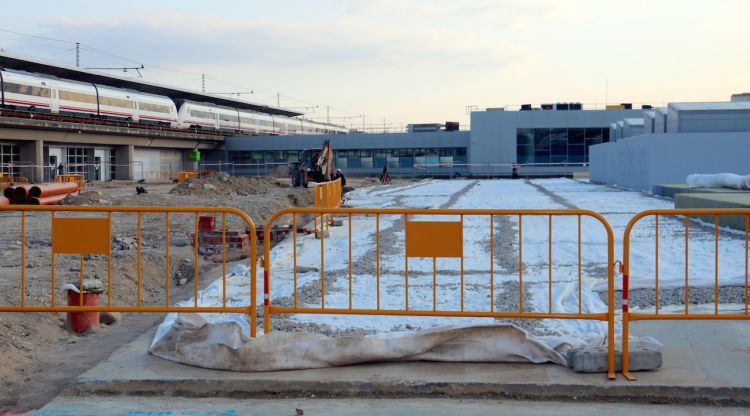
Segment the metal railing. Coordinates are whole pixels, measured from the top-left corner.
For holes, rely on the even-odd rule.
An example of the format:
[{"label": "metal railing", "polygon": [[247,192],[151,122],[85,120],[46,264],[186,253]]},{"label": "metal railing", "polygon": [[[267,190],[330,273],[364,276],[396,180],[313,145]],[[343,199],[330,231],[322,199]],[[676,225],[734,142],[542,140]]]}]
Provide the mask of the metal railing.
[{"label": "metal railing", "polygon": [[[607,221],[598,213],[586,210],[419,209],[290,208],[275,213],[265,225],[264,256],[264,332],[271,331],[271,316],[281,314],[318,314],[514,318],[555,319],[580,319],[607,322],[608,366],[608,378],[615,379],[614,350],[614,234]],[[338,216],[348,220],[348,250],[335,256],[339,260],[346,256],[345,274],[348,281],[348,302],[343,306],[332,307],[326,305],[326,234],[320,232],[320,304],[304,304],[298,292],[298,223],[304,217],[325,215]],[[552,222],[559,217],[577,218],[578,308],[575,312],[555,311],[552,303],[553,263]],[[547,279],[549,299],[546,310],[530,311],[524,304],[523,223],[525,217],[547,218],[548,222],[548,266]],[[606,312],[585,312],[581,303],[582,271],[582,252],[581,221],[585,216],[603,225],[606,236],[606,271],[608,304]],[[496,220],[503,215],[518,220],[518,310],[502,311],[495,307],[495,234]],[[463,235],[466,218],[486,218],[485,226],[489,235],[489,249],[485,257],[487,271],[479,272],[487,280],[490,305],[481,311],[467,308],[465,304],[466,271]],[[277,221],[286,216],[291,216],[292,230],[292,266],[290,306],[275,305],[271,297],[274,274],[269,232]],[[461,268],[455,273],[460,293],[454,301],[455,308],[438,308],[438,275],[437,260],[445,258],[458,259]],[[417,287],[431,289],[432,304],[417,308],[409,299],[410,279],[415,280],[414,271],[410,271],[410,258],[432,258],[431,282],[424,281],[429,272],[420,271],[421,279]],[[386,272],[381,263],[381,254],[386,249],[390,251],[389,262],[400,256],[403,260],[403,270],[398,272],[403,278],[403,292],[399,294],[398,305],[387,299],[396,295],[381,288]],[[366,243],[370,235],[370,244],[375,247],[374,274],[363,276],[360,271],[355,277],[352,243],[355,237],[357,246]],[[384,243],[381,239],[381,223],[384,217],[403,221],[403,239]],[[371,308],[355,307],[353,302],[355,278],[372,278],[371,283],[359,288],[368,292],[375,298]],[[359,223],[356,235],[351,231],[354,217],[374,218],[373,233],[369,235]],[[424,221],[418,217],[441,217],[442,221]],[[403,250],[400,254],[392,252],[403,243]],[[358,270],[363,267],[362,260],[357,260]],[[342,247],[340,238],[336,247]]]},{"label": "metal railing", "polygon": [[[749,320],[750,316],[748,305],[749,284],[748,239],[750,232],[750,209],[663,209],[643,211],[634,216],[629,222],[624,232],[623,246],[622,331],[622,373],[628,379],[633,380],[637,379],[629,370],[629,326],[631,321],[644,320]],[[683,217],[684,241],[684,261],[684,281],[684,310],[680,313],[662,312],[660,306],[660,254],[659,239],[660,217]],[[720,277],[720,222],[735,217],[744,218],[744,311],[736,313],[720,313],[719,305],[720,301],[719,285]],[[631,311],[630,306],[631,250],[632,232],[638,221],[648,217],[653,217],[655,222],[653,280],[654,278],[654,311]],[[700,221],[693,227],[703,229],[704,234],[707,228],[713,233],[714,247],[714,271],[713,275],[714,285],[714,313],[697,313],[690,310],[690,225],[691,219]],[[674,252],[674,247],[670,245],[670,250]]]},{"label": "metal railing", "polygon": [[[229,226],[241,227],[241,231],[235,231],[231,235],[250,234],[239,250],[246,250],[251,276],[255,276],[256,270],[257,242],[254,222],[243,212],[234,208],[196,207],[158,207],[20,206],[0,206],[3,237],[20,241],[19,301],[0,305],[0,312],[174,312],[241,313],[250,317],[251,337],[256,335],[256,279],[250,278],[250,301],[248,306],[230,306],[227,301],[227,258]],[[78,288],[85,288],[84,280],[86,276],[85,259],[94,256],[106,256],[106,279],[101,279],[106,300],[102,306],[85,306],[83,299],[84,290],[80,290],[78,305],[60,305],[55,297],[60,281],[55,259],[61,255],[78,256]],[[192,277],[194,301],[192,306],[175,306],[170,300],[172,273],[170,265],[172,248],[170,242],[178,228],[182,234],[191,234],[193,265]],[[124,305],[116,305],[114,301],[113,256],[113,232],[133,240],[135,255],[135,290],[132,299],[126,300]],[[36,247],[49,247],[50,263],[48,301],[27,302],[27,247],[28,243],[27,232],[31,226]],[[221,252],[223,288],[221,306],[199,306],[199,288],[200,252],[208,243]],[[164,304],[147,302],[143,299],[144,261],[143,256],[144,220],[148,220],[146,231],[150,233],[151,240],[163,245],[163,287],[149,288],[150,292],[164,293]],[[220,229],[211,233],[212,241],[204,241],[199,226],[199,214],[220,215]],[[178,215],[187,216],[187,220],[176,223]],[[17,220],[18,234],[13,233],[12,226]],[[152,267],[156,261],[152,255],[147,258]],[[34,262],[40,261],[41,256],[35,252]],[[154,228],[163,229],[163,233],[153,233]],[[114,221],[113,214],[119,216]]]}]

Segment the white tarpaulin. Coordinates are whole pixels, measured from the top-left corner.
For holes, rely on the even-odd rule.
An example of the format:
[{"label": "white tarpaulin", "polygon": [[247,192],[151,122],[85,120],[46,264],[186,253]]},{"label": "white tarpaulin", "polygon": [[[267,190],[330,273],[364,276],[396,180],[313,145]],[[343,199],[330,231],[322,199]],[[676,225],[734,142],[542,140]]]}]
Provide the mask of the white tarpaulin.
[{"label": "white tarpaulin", "polygon": [[290,333],[278,331],[252,339],[245,335],[240,324],[233,320],[210,322],[202,314],[179,314],[171,324],[155,338],[150,348],[152,354],[169,360],[204,368],[237,371],[272,371],[319,368],[380,361],[506,362],[553,363],[566,365],[565,358],[559,353],[541,342],[529,337],[523,330],[510,324],[460,327],[437,327],[415,332],[400,332],[384,333],[365,336],[347,336],[333,337],[309,333]]},{"label": "white tarpaulin", "polygon": [[710,187],[720,187],[736,189],[750,189],[750,175],[743,176],[730,173],[720,173],[716,174],[692,174],[687,177],[687,184],[689,188]]}]

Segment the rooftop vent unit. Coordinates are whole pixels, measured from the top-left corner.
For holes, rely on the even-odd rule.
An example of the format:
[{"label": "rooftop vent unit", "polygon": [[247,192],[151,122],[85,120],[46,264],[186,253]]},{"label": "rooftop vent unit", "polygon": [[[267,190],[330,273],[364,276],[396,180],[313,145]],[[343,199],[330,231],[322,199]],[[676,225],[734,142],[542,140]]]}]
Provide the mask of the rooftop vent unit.
[{"label": "rooftop vent unit", "polygon": [[455,122],[447,121],[445,123],[445,130],[446,132],[451,131],[458,131],[459,129],[459,122]]},{"label": "rooftop vent unit", "polygon": [[641,109],[653,109],[653,106],[651,105],[645,104],[641,106]]},{"label": "rooftop vent unit", "polygon": [[552,110],[554,109],[554,105],[552,104],[542,104],[541,106],[542,110]]},{"label": "rooftop vent unit", "polygon": [[422,123],[418,124],[407,124],[407,132],[413,133],[436,132],[442,130],[440,129],[444,127],[443,124],[437,123]]},{"label": "rooftop vent unit", "polygon": [[621,105],[623,109],[630,110],[632,109],[632,103],[623,103],[619,104]]},{"label": "rooftop vent unit", "polygon": [[520,111],[531,111],[532,109],[532,105],[530,104],[522,104],[521,107]]}]

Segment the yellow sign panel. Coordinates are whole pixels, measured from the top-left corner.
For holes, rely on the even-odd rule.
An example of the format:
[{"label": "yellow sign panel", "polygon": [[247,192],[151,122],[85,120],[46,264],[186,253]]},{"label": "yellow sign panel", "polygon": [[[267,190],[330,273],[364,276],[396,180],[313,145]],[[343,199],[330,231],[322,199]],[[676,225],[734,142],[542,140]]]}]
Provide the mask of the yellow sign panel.
[{"label": "yellow sign panel", "polygon": [[52,227],[52,254],[109,254],[111,250],[111,227],[109,218],[53,218]]},{"label": "yellow sign panel", "polygon": [[463,257],[463,227],[461,222],[439,222],[417,221],[406,221],[406,257]]}]

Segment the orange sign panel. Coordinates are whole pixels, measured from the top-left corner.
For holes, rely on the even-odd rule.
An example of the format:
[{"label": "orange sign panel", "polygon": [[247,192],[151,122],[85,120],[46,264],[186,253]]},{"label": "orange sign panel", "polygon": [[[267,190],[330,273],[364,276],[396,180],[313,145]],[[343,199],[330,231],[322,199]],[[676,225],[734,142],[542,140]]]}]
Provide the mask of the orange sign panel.
[{"label": "orange sign panel", "polygon": [[454,222],[406,221],[406,257],[463,257],[463,227],[461,222]]},{"label": "orange sign panel", "polygon": [[111,227],[109,218],[53,218],[52,227],[52,253],[57,254],[109,254],[111,250]]}]

